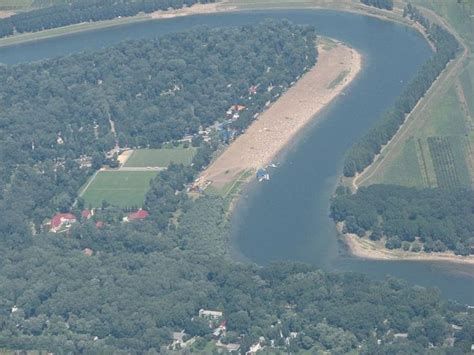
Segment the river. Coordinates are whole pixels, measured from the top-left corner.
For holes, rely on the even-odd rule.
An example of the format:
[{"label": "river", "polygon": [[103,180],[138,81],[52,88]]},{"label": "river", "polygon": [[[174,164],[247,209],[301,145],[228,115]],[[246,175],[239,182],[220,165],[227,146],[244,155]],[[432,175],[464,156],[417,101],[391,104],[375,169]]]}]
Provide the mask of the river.
[{"label": "river", "polygon": [[328,215],[330,197],[341,173],[344,154],[354,141],[364,133],[393,102],[406,84],[431,53],[428,45],[420,34],[405,26],[371,17],[347,13],[317,10],[273,10],[193,16],[156,21],[147,21],[36,41],[0,48],[0,62],[11,64],[34,61],[84,50],[103,48],[127,39],[149,38],[202,25],[213,27],[232,26],[255,23],[270,17],[288,19],[295,23],[315,25],[318,34],[335,38],[357,49],[363,56],[363,68],[358,77],[344,93],[326,109],[319,120],[310,126],[278,160],[280,164],[272,173],[269,183],[249,185],[238,203],[232,218],[232,242],[236,258],[263,264],[278,260],[290,260],[308,262],[328,270],[362,272],[378,279],[391,275],[425,286],[438,287],[444,296],[465,303],[474,304],[474,267],[444,263],[396,261],[370,261],[349,257],[337,240],[337,233]]}]

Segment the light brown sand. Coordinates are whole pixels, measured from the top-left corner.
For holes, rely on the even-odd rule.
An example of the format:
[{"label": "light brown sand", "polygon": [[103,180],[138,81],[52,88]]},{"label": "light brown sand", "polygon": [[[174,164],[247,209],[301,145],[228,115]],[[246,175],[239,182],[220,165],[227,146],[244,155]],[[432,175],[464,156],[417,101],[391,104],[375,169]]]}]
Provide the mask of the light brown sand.
[{"label": "light brown sand", "polygon": [[123,166],[133,153],[134,152],[132,149],[128,149],[128,150],[123,151],[117,158],[121,167]]},{"label": "light brown sand", "polygon": [[5,18],[7,18],[15,14],[14,12],[10,11],[0,11],[0,19]]},{"label": "light brown sand", "polygon": [[[238,137],[201,175],[201,182],[211,181],[214,187],[221,188],[231,181],[242,171],[248,169],[256,169],[270,164],[277,154],[294,139],[296,135],[307,124],[328,104],[353,80],[361,68],[361,54],[339,42],[333,49],[324,49],[320,45],[318,49],[319,53],[316,65],[304,75],[275,102],[250,125],[246,132]],[[343,70],[349,72],[342,81],[334,87],[328,88]]]},{"label": "light brown sand", "polygon": [[235,7],[227,6],[225,9],[221,8],[222,3],[210,3],[206,4],[196,4],[190,7],[185,7],[180,9],[163,11],[161,10],[151,13],[151,17],[154,19],[165,19],[177,17],[184,16],[199,14],[205,14],[214,13],[222,11],[231,11],[235,9]]},{"label": "light brown sand", "polygon": [[381,260],[401,260],[424,261],[441,261],[455,263],[474,265],[474,256],[458,256],[451,252],[433,253],[429,253],[421,252],[417,253],[406,251],[400,249],[394,250],[390,250],[383,247],[378,247],[371,241],[366,238],[361,238],[354,234],[344,234],[345,241],[353,255],[364,259]]}]

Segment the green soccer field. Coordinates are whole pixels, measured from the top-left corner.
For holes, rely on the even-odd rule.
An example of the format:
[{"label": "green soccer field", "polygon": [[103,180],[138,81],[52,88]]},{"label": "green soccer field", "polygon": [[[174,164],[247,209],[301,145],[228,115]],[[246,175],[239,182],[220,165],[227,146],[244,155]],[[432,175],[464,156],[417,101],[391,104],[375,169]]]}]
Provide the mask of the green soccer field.
[{"label": "green soccer field", "polygon": [[194,156],[196,153],[196,148],[191,147],[187,148],[177,147],[178,148],[147,149],[134,150],[132,154],[123,167],[167,167],[172,162],[179,164],[190,165]]},{"label": "green soccer field", "polygon": [[82,196],[84,198],[86,206],[97,207],[101,207],[103,199],[110,204],[122,207],[139,207],[143,204],[145,195],[149,188],[150,181],[156,176],[157,171],[141,171],[137,172],[123,171],[100,171],[86,188]]}]

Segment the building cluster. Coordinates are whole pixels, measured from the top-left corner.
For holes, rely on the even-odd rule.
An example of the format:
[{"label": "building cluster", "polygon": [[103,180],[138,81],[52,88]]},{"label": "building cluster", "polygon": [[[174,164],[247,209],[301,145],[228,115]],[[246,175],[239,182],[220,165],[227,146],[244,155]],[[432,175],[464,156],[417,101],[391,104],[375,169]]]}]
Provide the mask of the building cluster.
[{"label": "building cluster", "polygon": [[[241,354],[240,347],[242,346],[238,343],[230,343],[224,340],[227,332],[227,322],[224,318],[223,311],[214,310],[200,309],[198,315],[199,318],[207,320],[212,333],[212,341],[217,348],[229,353]],[[182,331],[172,333],[173,342],[168,347],[169,350],[181,350],[189,347],[196,341],[196,337],[189,338],[183,329]],[[253,355],[264,348],[265,338],[261,337],[250,347],[249,351],[245,352],[245,355]]]},{"label": "building cluster", "polygon": [[[79,218],[74,214],[69,212],[65,213],[59,212],[55,214],[48,220],[43,224],[43,230],[48,232],[57,233],[61,233],[68,232],[72,225],[79,222],[83,222],[91,219],[94,215],[94,209],[84,209],[81,213]],[[139,209],[138,211],[132,212],[123,217],[123,222],[127,223],[127,222],[143,220],[150,216],[147,210]],[[104,228],[105,224],[103,221],[98,220],[94,223],[97,229]]]},{"label": "building cluster", "polygon": [[[243,111],[248,109],[247,106],[240,104],[234,104],[226,111],[225,119],[221,122],[216,121],[214,124],[205,128],[199,126],[198,135],[202,137],[205,142],[209,142],[211,140],[211,136],[213,132],[218,132],[220,137],[225,143],[229,143],[235,138],[237,134],[237,130],[231,127],[231,124],[239,119]],[[248,89],[249,100],[252,100],[252,97],[257,94],[258,86],[254,85]],[[193,138],[193,135],[187,135],[178,141],[183,142],[191,142]],[[258,118],[258,113],[254,114],[254,118]]]}]

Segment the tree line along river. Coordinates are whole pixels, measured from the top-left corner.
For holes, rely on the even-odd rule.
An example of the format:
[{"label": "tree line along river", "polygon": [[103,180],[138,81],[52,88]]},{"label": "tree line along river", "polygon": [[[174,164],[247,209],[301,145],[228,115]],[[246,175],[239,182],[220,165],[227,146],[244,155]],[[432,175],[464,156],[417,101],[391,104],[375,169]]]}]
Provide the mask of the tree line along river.
[{"label": "tree line along river", "polygon": [[339,242],[335,228],[328,216],[330,197],[338,181],[345,152],[395,100],[405,85],[431,54],[430,47],[421,35],[414,30],[405,26],[362,15],[322,10],[271,10],[261,11],[199,15],[156,21],[148,21],[57,37],[0,48],[0,62],[11,64],[33,61],[81,51],[101,48],[129,39],[149,38],[202,25],[212,27],[235,26],[260,22],[266,18],[287,19],[295,23],[314,25],[318,34],[334,38],[353,47],[363,55],[363,68],[358,77],[343,94],[325,110],[320,118],[308,127],[278,160],[281,164],[273,172],[269,183],[250,185],[244,192],[232,216],[232,247],[235,258],[263,264],[277,260],[293,260],[312,263],[327,270],[363,272],[375,278],[382,278],[389,274],[425,286],[439,287],[445,296],[469,304],[474,304],[474,266],[443,263],[403,261],[380,261],[362,260],[348,256]]}]

